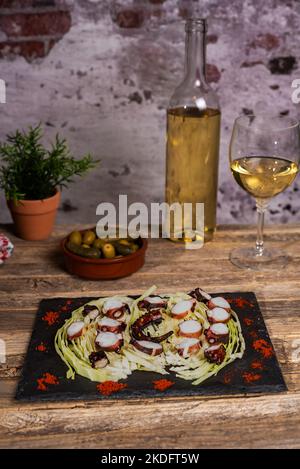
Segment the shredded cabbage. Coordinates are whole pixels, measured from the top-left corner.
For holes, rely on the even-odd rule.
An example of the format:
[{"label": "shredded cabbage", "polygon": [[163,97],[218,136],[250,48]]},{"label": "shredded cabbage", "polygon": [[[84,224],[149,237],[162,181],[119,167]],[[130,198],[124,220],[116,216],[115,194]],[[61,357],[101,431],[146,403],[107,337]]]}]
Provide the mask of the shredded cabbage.
[{"label": "shredded cabbage", "polygon": [[[152,337],[165,334],[172,329],[173,334],[161,344],[163,348],[163,353],[156,356],[151,356],[135,348],[131,343],[130,329],[132,325],[146,311],[139,308],[139,302],[146,297],[152,295],[157,288],[153,286],[135,300],[125,296],[114,296],[113,298],[121,301],[129,306],[130,312],[126,320],[126,328],[123,333],[124,344],[120,353],[106,352],[109,362],[106,367],[99,369],[92,368],[89,358],[91,353],[97,351],[95,344],[98,321],[103,316],[101,312],[104,302],[112,297],[102,298],[90,302],[87,304],[97,306],[100,311],[98,318],[92,320],[82,315],[84,306],[73,311],[72,315],[57,332],[55,338],[55,347],[56,351],[67,367],[66,377],[74,380],[76,373],[93,381],[100,382],[108,380],[116,381],[127,378],[134,371],[151,371],[164,375],[172,372],[182,379],[192,381],[192,385],[198,385],[210,377],[215,375],[223,368],[238,358],[242,358],[245,350],[245,344],[239,319],[235,312],[231,310],[231,318],[227,324],[229,331],[229,340],[225,347],[226,352],[225,358],[221,364],[209,363],[204,354],[204,350],[208,345],[203,332],[200,339],[203,345],[197,354],[191,355],[186,358],[179,355],[176,347],[181,339],[176,334],[180,321],[171,317],[170,312],[171,308],[179,301],[191,298],[187,293],[180,293],[159,295],[167,301],[167,309],[162,313],[163,319],[160,325],[151,324],[147,331]],[[197,302],[194,311],[189,313],[183,320],[194,319],[200,323],[203,331],[210,326],[206,316],[207,306],[203,303]],[[84,332],[81,336],[69,341],[67,337],[68,327],[75,321],[83,320],[85,325]]]}]

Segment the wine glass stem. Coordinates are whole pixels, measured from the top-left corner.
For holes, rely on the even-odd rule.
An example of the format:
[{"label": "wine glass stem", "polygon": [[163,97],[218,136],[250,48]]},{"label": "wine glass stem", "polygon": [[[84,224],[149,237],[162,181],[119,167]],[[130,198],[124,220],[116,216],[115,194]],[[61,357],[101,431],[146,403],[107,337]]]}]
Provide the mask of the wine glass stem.
[{"label": "wine glass stem", "polygon": [[256,201],[257,215],[258,213],[257,228],[256,249],[256,255],[258,256],[262,256],[264,251],[263,228],[264,230],[264,217],[268,204],[268,200],[262,199],[264,200],[258,199]]}]

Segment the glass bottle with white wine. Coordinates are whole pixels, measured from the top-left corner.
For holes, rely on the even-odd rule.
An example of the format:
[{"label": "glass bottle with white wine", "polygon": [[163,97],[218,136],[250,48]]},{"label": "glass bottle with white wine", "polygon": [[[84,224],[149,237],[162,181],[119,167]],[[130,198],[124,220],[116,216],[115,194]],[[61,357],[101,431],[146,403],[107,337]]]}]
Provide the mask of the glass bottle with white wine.
[{"label": "glass bottle with white wine", "polygon": [[[176,89],[170,101],[167,113],[167,144],[166,167],[166,201],[169,205],[191,203],[193,209],[191,213],[182,212],[182,217],[177,226],[175,216],[171,222],[170,232],[172,240],[177,241],[189,242],[204,236],[205,241],[212,238],[216,224],[216,214],[220,129],[220,112],[217,96],[207,83],[205,75],[205,43],[206,23],[204,19],[191,18],[186,21],[186,52],[185,75],[183,81]],[[204,203],[204,226],[202,232],[198,228],[196,203]],[[182,230],[182,226],[188,229]],[[191,219],[186,219],[187,215]]]},{"label": "glass bottle with white wine", "polygon": [[252,248],[239,248],[232,251],[230,256],[231,262],[240,267],[257,270],[262,270],[278,268],[285,266],[289,259],[285,253],[278,249],[264,248],[263,233],[264,215],[270,199],[285,190],[294,180],[299,170],[300,152],[300,130],[298,121],[285,116],[275,116],[266,114],[241,116],[235,120],[230,145],[230,167],[235,180],[241,187],[255,198],[258,215],[258,225],[256,246]]}]

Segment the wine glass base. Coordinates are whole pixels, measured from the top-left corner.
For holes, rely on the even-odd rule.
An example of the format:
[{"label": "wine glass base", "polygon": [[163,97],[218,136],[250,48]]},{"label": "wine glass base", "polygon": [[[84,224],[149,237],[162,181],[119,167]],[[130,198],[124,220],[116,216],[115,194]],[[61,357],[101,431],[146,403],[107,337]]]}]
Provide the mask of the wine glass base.
[{"label": "wine glass base", "polygon": [[258,271],[267,271],[279,269],[283,268],[287,265],[290,260],[290,258],[285,252],[278,249],[264,249],[263,255],[259,256],[256,252],[255,248],[238,248],[233,250],[230,254],[229,258],[232,263],[240,268]]}]

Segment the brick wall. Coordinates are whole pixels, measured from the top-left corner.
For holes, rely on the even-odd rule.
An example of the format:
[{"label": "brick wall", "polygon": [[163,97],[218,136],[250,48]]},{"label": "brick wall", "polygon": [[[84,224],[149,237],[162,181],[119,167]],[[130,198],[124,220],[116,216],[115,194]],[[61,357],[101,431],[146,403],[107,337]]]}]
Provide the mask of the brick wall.
[{"label": "brick wall", "polygon": [[26,60],[31,61],[37,58],[45,57],[56,43],[69,31],[71,24],[71,15],[69,9],[63,6],[62,2],[57,2],[54,0],[0,0],[0,29],[2,33],[0,44],[0,57],[12,57],[16,55],[23,56]]},{"label": "brick wall", "polygon": [[[44,123],[47,142],[58,132],[67,138],[74,155],[80,155],[88,151],[101,159],[101,167],[63,192],[63,199],[58,219],[62,222],[96,222],[95,207],[101,201],[117,202],[118,193],[129,194],[129,201],[158,202],[164,199],[165,141],[165,110],[170,96],[182,78],[184,59],[184,19],[192,14],[208,18],[207,74],[212,87],[218,92],[222,110],[222,125],[218,206],[218,222],[253,222],[255,215],[254,201],[233,182],[228,166],[228,149],[233,121],[237,115],[267,108],[272,112],[300,116],[299,107],[291,102],[292,80],[299,77],[300,8],[298,0],[133,0],[0,0],[0,78],[7,82],[7,104],[1,106],[0,142],[10,131],[40,122]],[[300,200],[297,196],[300,185],[297,181],[294,185],[272,201],[269,221],[275,222],[300,221]],[[0,222],[9,220],[3,195],[0,193]]]}]

